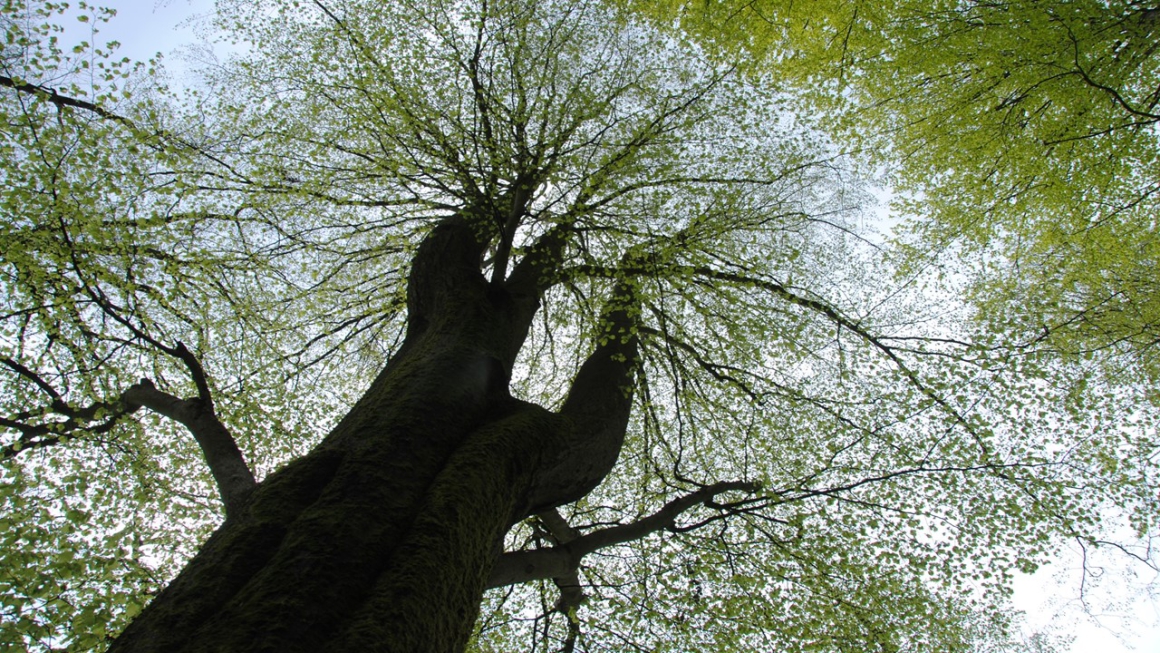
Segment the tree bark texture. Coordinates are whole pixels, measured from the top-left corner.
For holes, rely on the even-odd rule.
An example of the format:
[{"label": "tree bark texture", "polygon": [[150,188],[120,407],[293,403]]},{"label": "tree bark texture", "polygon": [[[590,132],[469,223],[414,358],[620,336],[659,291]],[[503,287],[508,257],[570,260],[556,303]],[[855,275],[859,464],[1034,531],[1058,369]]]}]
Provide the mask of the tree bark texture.
[{"label": "tree bark texture", "polygon": [[[513,523],[531,514],[578,499],[608,474],[620,450],[631,404],[630,386],[636,343],[631,335],[605,339],[581,367],[564,406],[556,413],[509,396],[510,373],[543,293],[534,269],[516,267],[505,283],[488,283],[479,269],[483,246],[478,229],[458,215],[443,221],[424,241],[416,255],[408,285],[408,332],[403,345],[365,394],[316,449],[268,477],[245,497],[189,564],[112,645],[111,653],[281,653],[331,651],[450,652],[464,649],[504,535]],[[540,264],[551,265],[563,248],[559,232],[545,238]],[[605,311],[609,329],[623,330],[630,316],[622,304]]]}]

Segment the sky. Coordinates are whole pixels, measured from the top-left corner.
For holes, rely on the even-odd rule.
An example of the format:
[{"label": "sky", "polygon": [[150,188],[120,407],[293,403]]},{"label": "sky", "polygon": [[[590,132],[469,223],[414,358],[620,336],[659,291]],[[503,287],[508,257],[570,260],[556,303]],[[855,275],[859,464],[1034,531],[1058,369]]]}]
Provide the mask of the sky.
[{"label": "sky", "polygon": [[[1118,557],[1105,552],[1088,552],[1089,569],[1104,569],[1102,578],[1084,577],[1081,571],[1083,552],[1074,548],[1062,550],[1055,561],[1032,576],[1021,576],[1016,580],[1014,602],[1017,608],[1026,612],[1030,630],[1046,629],[1057,634],[1069,634],[1075,637],[1071,649],[1074,653],[1160,653],[1160,597],[1149,598],[1143,592],[1144,586],[1155,578],[1146,574],[1147,568],[1130,568]],[[182,48],[199,40],[199,23],[212,9],[212,0],[95,0],[96,4],[117,9],[118,15],[101,30],[97,43],[115,40],[122,44],[117,54],[136,60],[145,60],[159,52],[163,54],[166,68],[174,73],[173,83],[180,83],[180,72],[188,66],[183,60]],[[1086,613],[1080,599],[1081,593],[1089,603]]]}]

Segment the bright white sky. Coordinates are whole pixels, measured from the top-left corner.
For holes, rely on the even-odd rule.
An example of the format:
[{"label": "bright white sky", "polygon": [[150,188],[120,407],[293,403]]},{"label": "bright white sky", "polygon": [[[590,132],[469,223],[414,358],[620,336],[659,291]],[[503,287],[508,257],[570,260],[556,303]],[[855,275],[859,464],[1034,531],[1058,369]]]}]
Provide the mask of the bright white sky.
[{"label": "bright white sky", "polygon": [[[1016,608],[1026,611],[1030,627],[1076,636],[1071,649],[1074,653],[1160,653],[1160,597],[1149,598],[1141,592],[1145,584],[1156,579],[1147,575],[1147,568],[1131,569],[1112,560],[1096,559],[1094,563],[1108,568],[1103,583],[1094,586],[1088,581],[1087,594],[1091,611],[1097,618],[1085,614],[1078,599],[1080,591],[1079,551],[1069,551],[1060,555],[1056,562],[1032,576],[1017,579],[1015,599]],[[103,29],[97,44],[117,39],[122,45],[119,54],[144,61],[157,52],[164,54],[167,68],[176,73],[182,68],[178,47],[198,41],[197,18],[213,10],[211,0],[92,0],[97,4],[117,9],[119,15]]]}]

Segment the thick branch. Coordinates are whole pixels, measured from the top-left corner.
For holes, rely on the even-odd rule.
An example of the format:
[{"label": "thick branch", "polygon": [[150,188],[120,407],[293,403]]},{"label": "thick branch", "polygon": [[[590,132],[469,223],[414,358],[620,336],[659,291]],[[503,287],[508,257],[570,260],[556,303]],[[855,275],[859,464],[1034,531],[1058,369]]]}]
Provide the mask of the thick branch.
[{"label": "thick branch", "polygon": [[499,227],[500,231],[493,268],[491,283],[498,286],[503,283],[507,270],[516,232],[524,215],[535,184],[534,175],[522,172],[513,183],[513,187],[505,195],[507,202],[507,216]]},{"label": "thick branch", "polygon": [[639,294],[633,279],[625,279],[616,283],[598,324],[598,345],[581,366],[558,413],[568,426],[554,437],[543,463],[536,471],[528,501],[529,512],[534,513],[577,500],[595,488],[613,468],[622,446],[633,403],[633,379],[639,355],[636,328],[639,317]]},{"label": "thick branch", "polygon": [[[131,331],[134,335],[165,353],[178,359],[185,365],[198,391],[197,399],[184,400],[160,391],[147,378],[129,388],[113,403],[96,403],[85,409],[72,409],[46,380],[17,362],[7,358],[1,359],[4,364],[36,385],[53,398],[51,411],[69,418],[66,422],[35,425],[25,424],[18,420],[0,419],[0,425],[19,431],[22,435],[17,442],[4,448],[0,456],[10,458],[25,449],[56,445],[71,431],[105,432],[111,429],[117,420],[143,406],[183,424],[193,435],[204,455],[217,484],[228,515],[257,483],[232,436],[216,415],[207,375],[197,356],[181,342],[172,347],[165,345],[133,324],[100,290],[85,283],[85,289],[102,311]],[[85,423],[107,415],[104,422],[94,427],[87,427]]]},{"label": "thick branch", "polygon": [[581,533],[570,525],[562,516],[557,509],[553,508],[537,515],[541,523],[546,527],[557,544],[566,544],[581,537]]},{"label": "thick branch", "polygon": [[208,378],[199,360],[180,340],[174,349],[166,352],[179,358],[188,369],[198,391],[198,400],[212,412],[213,408],[212,395],[209,386]]},{"label": "thick branch", "polygon": [[20,363],[7,357],[2,357],[0,362],[21,376],[29,380],[47,394],[55,401],[60,399],[59,393],[45,380],[39,375]]},{"label": "thick branch", "polygon": [[146,378],[123,393],[123,400],[130,405],[142,406],[182,424],[191,432],[201,449],[217,485],[228,517],[256,484],[253,474],[245,462],[241,452],[232,436],[213,411],[212,405],[198,399],[181,399],[159,390]]},{"label": "thick branch", "polygon": [[640,299],[633,280],[625,279],[616,284],[598,324],[598,345],[585,361],[574,379],[566,399],[559,412],[585,430],[599,430],[613,428],[622,421],[626,423],[632,402],[631,381],[638,355],[638,340],[637,329]]},{"label": "thick branch", "polygon": [[459,318],[455,311],[459,308],[464,297],[482,297],[485,293],[485,283],[480,271],[480,261],[485,243],[476,235],[474,222],[465,214],[457,214],[441,220],[423,240],[413,260],[407,290],[410,329],[451,317]]},{"label": "thick branch", "polygon": [[669,502],[658,511],[635,522],[598,530],[563,544],[547,549],[503,553],[496,562],[487,585],[488,589],[534,580],[564,577],[576,570],[584,556],[600,549],[640,539],[657,531],[676,529],[676,521],[681,514],[698,505],[709,503],[718,495],[732,491],[756,492],[761,488],[757,482],[732,481],[713,484]]}]

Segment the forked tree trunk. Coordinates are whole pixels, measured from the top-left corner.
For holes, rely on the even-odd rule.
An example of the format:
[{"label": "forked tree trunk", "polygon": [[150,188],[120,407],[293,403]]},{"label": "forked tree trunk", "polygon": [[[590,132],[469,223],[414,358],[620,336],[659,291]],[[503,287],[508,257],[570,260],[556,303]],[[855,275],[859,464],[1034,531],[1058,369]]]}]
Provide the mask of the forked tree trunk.
[{"label": "forked tree trunk", "polygon": [[[463,649],[472,630],[485,584],[508,527],[529,514],[581,497],[607,475],[619,451],[631,401],[626,391],[636,344],[619,338],[600,346],[580,370],[563,409],[555,413],[511,397],[507,390],[511,369],[539,303],[540,285],[518,282],[536,271],[515,270],[506,285],[488,284],[479,272],[480,246],[465,220],[453,217],[436,228],[417,253],[408,286],[409,328],[404,345],[352,410],[315,450],[265,479],[202,548],[197,556],[114,643],[111,653],[385,651],[446,653]],[[624,311],[611,311],[611,320],[624,319]]]}]

